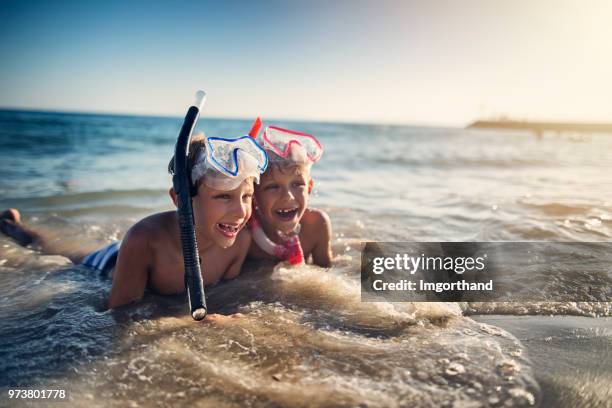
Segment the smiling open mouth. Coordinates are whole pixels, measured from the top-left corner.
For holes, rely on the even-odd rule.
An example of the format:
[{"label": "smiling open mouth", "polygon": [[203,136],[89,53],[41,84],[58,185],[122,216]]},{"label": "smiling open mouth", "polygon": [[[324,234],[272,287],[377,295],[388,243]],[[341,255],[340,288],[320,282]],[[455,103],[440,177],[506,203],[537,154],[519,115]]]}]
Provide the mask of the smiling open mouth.
[{"label": "smiling open mouth", "polygon": [[298,212],[298,208],[292,208],[288,209],[280,209],[275,211],[275,214],[281,219],[286,221],[291,220],[296,216]]},{"label": "smiling open mouth", "polygon": [[221,223],[217,223],[219,224],[215,224],[220,231],[222,233],[226,236],[231,237],[235,236],[239,230],[239,225],[233,225]]}]

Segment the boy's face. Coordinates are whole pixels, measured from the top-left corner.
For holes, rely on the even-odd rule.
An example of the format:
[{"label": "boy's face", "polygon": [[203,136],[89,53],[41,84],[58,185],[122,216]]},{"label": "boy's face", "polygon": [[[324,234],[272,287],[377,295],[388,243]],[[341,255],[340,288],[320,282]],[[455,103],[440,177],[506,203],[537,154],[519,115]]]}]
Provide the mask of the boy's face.
[{"label": "boy's face", "polygon": [[262,223],[282,232],[287,233],[294,231],[301,219],[308,205],[308,200],[311,187],[310,172],[308,167],[302,166],[281,169],[271,165],[262,176],[261,181],[256,190],[255,197]]},{"label": "boy's face", "polygon": [[235,190],[224,191],[211,188],[203,183],[199,183],[198,193],[193,199],[193,205],[194,217],[197,230],[203,237],[224,248],[228,248],[234,243],[239,231],[245,226],[252,213],[253,177],[247,177]]}]

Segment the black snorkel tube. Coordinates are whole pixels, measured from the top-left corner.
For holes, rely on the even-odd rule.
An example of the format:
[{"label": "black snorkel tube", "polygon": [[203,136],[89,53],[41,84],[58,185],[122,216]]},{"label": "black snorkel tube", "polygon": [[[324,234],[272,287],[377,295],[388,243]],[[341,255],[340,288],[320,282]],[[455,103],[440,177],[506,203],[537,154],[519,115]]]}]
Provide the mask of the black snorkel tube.
[{"label": "black snorkel tube", "polygon": [[175,148],[174,160],[173,185],[177,198],[177,211],[184,262],[184,275],[191,314],[194,320],[202,320],[207,315],[207,310],[199,256],[194,223],[192,203],[191,198],[196,192],[192,188],[187,159],[191,136],[206,96],[205,92],[200,90],[196,94],[196,101],[188,110],[177,140]]}]

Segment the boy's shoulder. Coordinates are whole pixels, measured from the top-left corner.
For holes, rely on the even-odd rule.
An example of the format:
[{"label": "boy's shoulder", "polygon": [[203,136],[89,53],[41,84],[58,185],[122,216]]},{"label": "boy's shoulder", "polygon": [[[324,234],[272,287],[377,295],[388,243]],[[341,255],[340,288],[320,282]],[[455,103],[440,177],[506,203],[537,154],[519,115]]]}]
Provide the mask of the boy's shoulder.
[{"label": "boy's shoulder", "polygon": [[146,217],[134,224],[128,231],[126,235],[126,239],[140,246],[154,244],[161,240],[165,241],[174,236],[178,230],[178,226],[175,211],[169,211],[167,212],[157,213]]},{"label": "boy's shoulder", "polygon": [[177,219],[175,211],[166,211],[168,212],[156,213],[142,219],[132,226],[130,229],[134,234],[141,235],[145,234],[150,236],[154,236],[158,234],[166,234],[171,231],[178,229]]},{"label": "boy's shoulder", "polygon": [[301,221],[302,226],[311,227],[322,227],[326,226],[331,225],[330,219],[327,213],[320,209],[308,207],[305,211]]}]

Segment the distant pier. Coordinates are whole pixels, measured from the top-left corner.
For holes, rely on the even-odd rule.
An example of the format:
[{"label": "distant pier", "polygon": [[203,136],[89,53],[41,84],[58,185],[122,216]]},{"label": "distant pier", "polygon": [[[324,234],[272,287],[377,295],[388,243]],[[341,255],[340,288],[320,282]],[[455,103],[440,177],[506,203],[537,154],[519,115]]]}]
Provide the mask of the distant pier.
[{"label": "distant pier", "polygon": [[562,133],[563,132],[586,133],[612,133],[612,124],[598,123],[578,123],[532,122],[501,120],[497,121],[476,121],[467,126],[467,128],[488,129],[496,129],[519,130],[531,131],[540,136],[545,132],[550,131]]}]

